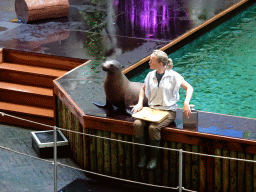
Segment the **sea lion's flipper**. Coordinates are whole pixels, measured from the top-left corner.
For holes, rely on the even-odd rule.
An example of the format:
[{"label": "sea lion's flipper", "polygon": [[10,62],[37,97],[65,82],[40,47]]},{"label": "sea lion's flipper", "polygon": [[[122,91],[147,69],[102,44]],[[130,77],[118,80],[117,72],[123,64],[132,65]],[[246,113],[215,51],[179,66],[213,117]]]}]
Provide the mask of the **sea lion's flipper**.
[{"label": "sea lion's flipper", "polygon": [[113,106],[107,99],[105,104],[101,104],[94,102],[92,103],[95,105],[101,108],[109,109],[113,109]]},{"label": "sea lion's flipper", "polygon": [[130,108],[122,107],[118,107],[116,111],[114,111],[118,114],[123,115],[127,115],[132,116],[133,113],[132,112]]},{"label": "sea lion's flipper", "polygon": [[127,108],[125,110],[127,114],[128,115],[132,116],[132,114],[133,114],[131,109]]}]

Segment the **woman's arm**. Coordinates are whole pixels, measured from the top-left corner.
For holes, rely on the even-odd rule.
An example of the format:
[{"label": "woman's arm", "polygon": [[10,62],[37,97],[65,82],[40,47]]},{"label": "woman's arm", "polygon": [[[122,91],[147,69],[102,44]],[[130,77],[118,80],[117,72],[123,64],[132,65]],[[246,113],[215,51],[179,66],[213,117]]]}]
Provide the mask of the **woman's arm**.
[{"label": "woman's arm", "polygon": [[191,114],[191,109],[190,111],[189,103],[192,97],[193,89],[193,88],[189,83],[184,80],[183,81],[181,85],[181,87],[185,89],[186,91],[186,97],[184,103],[183,110],[186,117],[189,118]]},{"label": "woman's arm", "polygon": [[139,95],[139,99],[137,104],[133,107],[132,112],[135,113],[139,111],[143,108],[143,103],[145,92],[145,85],[144,83],[140,91]]}]

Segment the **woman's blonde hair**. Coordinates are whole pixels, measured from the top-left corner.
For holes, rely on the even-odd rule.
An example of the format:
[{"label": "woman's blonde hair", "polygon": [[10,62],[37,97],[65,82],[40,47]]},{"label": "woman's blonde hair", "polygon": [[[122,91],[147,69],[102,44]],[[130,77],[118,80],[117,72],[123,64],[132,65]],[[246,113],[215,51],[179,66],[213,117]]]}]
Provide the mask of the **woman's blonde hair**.
[{"label": "woman's blonde hair", "polygon": [[168,56],[165,52],[158,50],[154,50],[152,54],[153,55],[155,55],[158,62],[162,62],[163,64],[168,70],[173,68],[173,63],[172,59],[168,57]]}]

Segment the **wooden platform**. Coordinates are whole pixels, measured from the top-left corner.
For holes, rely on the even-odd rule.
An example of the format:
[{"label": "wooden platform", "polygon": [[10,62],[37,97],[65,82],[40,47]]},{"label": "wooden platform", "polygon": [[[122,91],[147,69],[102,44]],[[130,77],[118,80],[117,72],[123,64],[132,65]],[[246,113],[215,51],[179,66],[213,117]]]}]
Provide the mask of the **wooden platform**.
[{"label": "wooden platform", "polygon": [[[70,142],[70,146],[73,156],[82,168],[89,171],[109,176],[151,184],[174,187],[178,186],[179,150],[181,149],[186,152],[183,157],[183,188],[196,191],[255,191],[256,167],[254,163],[248,162],[216,158],[204,155],[192,154],[189,152],[211,155],[213,155],[250,160],[256,160],[256,141],[252,139],[233,137],[188,130],[180,128],[173,124],[161,130],[161,147],[172,149],[176,149],[176,151],[170,150],[161,150],[160,154],[158,167],[153,171],[137,168],[139,154],[136,145],[134,145],[134,132],[132,124],[133,120],[131,117],[117,114],[111,114],[102,109],[102,114],[92,115],[96,110],[93,108],[89,108],[87,103],[81,108],[73,99],[64,88],[59,85],[58,80],[54,80],[54,95],[57,106],[56,111],[56,125],[68,131],[63,131]],[[167,51],[172,51],[183,45],[189,40],[193,39],[209,29],[211,27],[218,24],[227,13],[230,17],[231,12],[235,11],[244,5],[246,1],[242,1],[204,24],[176,39],[161,49]],[[242,129],[246,127],[250,130],[254,130],[256,123],[256,119],[243,119],[225,115],[199,112],[199,125],[206,127],[212,127],[218,124],[224,124],[232,121],[232,125],[241,125],[239,130],[244,133]],[[132,75],[144,65],[149,59],[149,56],[123,71],[125,74]],[[70,132],[69,131],[83,132],[83,135]],[[127,141],[131,143],[125,143],[120,141]],[[178,116],[182,112],[178,110]],[[113,140],[105,139],[101,137],[109,138]]]}]

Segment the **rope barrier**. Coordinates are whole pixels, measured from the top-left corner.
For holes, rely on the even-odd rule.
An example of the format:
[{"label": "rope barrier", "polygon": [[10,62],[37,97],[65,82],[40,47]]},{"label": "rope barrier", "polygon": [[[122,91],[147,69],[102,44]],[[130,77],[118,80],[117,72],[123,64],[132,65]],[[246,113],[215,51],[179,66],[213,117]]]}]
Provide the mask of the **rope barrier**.
[{"label": "rope barrier", "polygon": [[116,177],[111,176],[98,173],[89,171],[87,170],[85,170],[78,168],[73,167],[65,164],[59,163],[58,163],[59,165],[64,166],[69,168],[73,168],[77,170],[82,171],[87,173],[96,175],[100,176],[104,176],[104,177],[117,180],[122,181],[124,181],[136,184],[142,184],[148,186],[163,188],[168,189],[172,189],[176,190],[180,188],[179,187],[173,188],[175,187],[171,187],[156,185],[145,183],[135,181],[131,180],[124,179]]},{"label": "rope barrier", "polygon": [[39,160],[40,160],[44,161],[48,163],[52,163],[53,165],[53,161],[44,159],[30,155],[29,155],[25,153],[19,152],[6,147],[0,145],[0,148],[5,150],[13,152],[17,154],[25,156]]},{"label": "rope barrier", "polygon": [[[94,135],[86,133],[79,132],[65,129],[54,126],[44,124],[29,120],[21,118],[11,115],[1,112],[0,113],[3,117],[5,115],[14,118],[32,123],[36,123],[35,124],[47,127],[54,129],[56,127],[57,130],[60,130],[69,132],[83,135],[97,138],[104,139],[112,141],[134,145],[149,147],[153,148],[157,148],[165,150],[174,151],[179,152],[180,149],[175,149],[163,147],[155,146],[144,144],[137,143],[126,141],[116,139],[105,137]],[[207,154],[201,153],[192,152],[183,150],[182,153],[190,154],[195,155],[210,157],[226,159],[230,160],[234,160],[247,162],[256,163],[256,160],[250,160],[237,158],[221,156]]]},{"label": "rope barrier", "polygon": [[[91,174],[98,175],[96,176],[101,176],[112,179],[128,182],[136,184],[139,184],[149,186],[163,188],[167,189],[171,189],[178,190],[179,188],[180,187],[173,188],[175,187],[169,187],[157,185],[149,184],[135,181],[131,180],[124,179],[116,177],[106,175],[97,173],[82,169],[68,165],[59,162],[55,162],[60,166],[61,166],[73,169],[84,172]],[[30,155],[16,151],[6,147],[0,146],[0,148],[9,151],[14,152],[14,153],[22,155],[39,160],[44,161],[48,163],[54,164],[54,161],[44,159],[40,158]],[[194,191],[186,189],[183,187],[181,188],[184,190],[193,192]]]},{"label": "rope barrier", "polygon": [[[134,145],[144,146],[148,147],[152,147],[161,149],[166,150],[180,152],[182,155],[183,153],[195,155],[202,156],[232,160],[242,161],[247,162],[256,163],[256,160],[252,160],[236,158],[228,157],[213,155],[206,154],[193,152],[181,150],[182,149],[174,149],[170,148],[153,146],[149,145],[131,142],[105,137],[75,131],[71,130],[68,130],[54,126],[44,124],[29,120],[18,117],[4,113],[5,112],[0,112],[0,115],[4,116],[8,116],[13,118],[32,123],[50,128],[57,130],[60,130],[70,132],[77,134],[103,139],[118,142]],[[111,176],[93,172],[86,170],[85,170],[68,165],[62,163],[44,159],[30,155],[10,149],[10,148],[2,146],[0,146],[0,148],[9,151],[22,155],[32,158],[50,163],[56,166],[57,165],[64,166],[69,168],[74,169],[91,174],[92,174],[104,177],[126,182],[148,186],[161,188],[178,190],[182,191],[182,190],[190,192],[195,192],[192,190],[186,189],[183,187],[178,186],[174,188],[175,187],[170,187],[151,184],[134,181]]]}]

